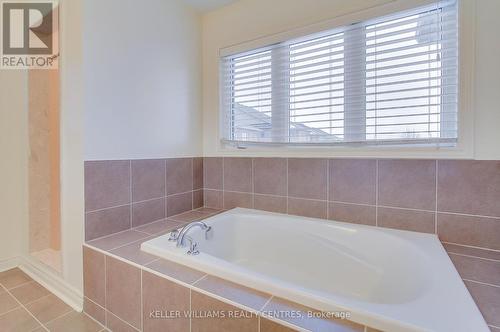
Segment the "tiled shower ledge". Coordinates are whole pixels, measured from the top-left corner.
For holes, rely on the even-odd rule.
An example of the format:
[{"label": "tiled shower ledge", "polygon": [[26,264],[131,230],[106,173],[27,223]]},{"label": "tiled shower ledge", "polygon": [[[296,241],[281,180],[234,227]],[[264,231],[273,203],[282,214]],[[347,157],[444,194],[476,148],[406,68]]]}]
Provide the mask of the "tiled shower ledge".
[{"label": "tiled shower ledge", "polygon": [[266,323],[267,325],[266,331],[361,331],[372,332],[379,331],[347,320],[336,319],[316,318],[270,317],[266,312],[300,311],[307,317],[307,312],[316,310],[231,282],[143,252],[139,249],[142,243],[195,220],[204,219],[223,211],[209,208],[201,208],[159,221],[101,238],[87,242],[85,246],[138,268],[205,295],[251,313],[259,318],[260,331]]}]

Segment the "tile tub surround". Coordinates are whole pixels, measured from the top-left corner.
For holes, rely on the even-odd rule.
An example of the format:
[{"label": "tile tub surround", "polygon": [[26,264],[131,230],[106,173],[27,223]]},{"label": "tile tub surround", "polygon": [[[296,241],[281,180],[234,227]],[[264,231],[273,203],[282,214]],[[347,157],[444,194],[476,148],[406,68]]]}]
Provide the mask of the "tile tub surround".
[{"label": "tile tub surround", "polygon": [[203,158],[194,158],[183,158],[140,160],[85,161],[85,237],[87,241],[150,223],[203,206]]},{"label": "tile tub surround", "polygon": [[[276,331],[326,331],[330,332],[365,331],[365,327],[347,320],[318,318],[307,318],[308,314],[312,309],[236,284],[140,251],[140,244],[152,237],[147,234],[133,234],[141,232],[134,229],[89,242],[84,247],[84,311],[112,331],[237,331],[269,332]],[[190,221],[196,215],[196,219],[203,219],[220,211],[204,208],[193,212],[188,212],[174,217],[181,225]],[[283,316],[275,316],[284,311],[299,313],[303,318]],[[207,317],[206,312],[218,312],[226,317]],[[184,316],[185,311],[197,315],[190,318]]]},{"label": "tile tub surround", "polygon": [[[204,205],[211,208],[226,209],[241,207],[348,222],[437,234],[447,249],[451,246],[463,256],[472,259],[461,259],[451,256],[453,261],[489,324],[493,327],[500,328],[500,297],[491,294],[499,294],[500,284],[493,282],[498,274],[500,249],[500,161],[456,160],[370,159],[273,158],[246,158],[206,157],[204,161]],[[465,275],[466,271],[475,270],[475,266],[482,267],[481,273],[475,278]],[[490,265],[480,264],[489,259]]]}]

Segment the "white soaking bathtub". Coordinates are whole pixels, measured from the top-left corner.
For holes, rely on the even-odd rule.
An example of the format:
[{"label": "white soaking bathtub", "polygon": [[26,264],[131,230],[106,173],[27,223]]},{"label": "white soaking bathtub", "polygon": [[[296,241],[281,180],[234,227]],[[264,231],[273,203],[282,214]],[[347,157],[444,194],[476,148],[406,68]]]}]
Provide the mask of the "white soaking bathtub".
[{"label": "white soaking bathtub", "polygon": [[201,228],[192,228],[187,234],[198,242],[200,254],[194,256],[186,254],[188,248],[177,248],[174,242],[168,242],[169,233],[141,244],[142,250],[147,252],[234,282],[272,294],[323,311],[348,311],[352,314],[350,320],[386,331],[413,331],[480,332],[489,330],[483,318],[439,241],[435,235],[279,214],[247,209],[237,208],[203,220],[212,227],[207,240]]}]

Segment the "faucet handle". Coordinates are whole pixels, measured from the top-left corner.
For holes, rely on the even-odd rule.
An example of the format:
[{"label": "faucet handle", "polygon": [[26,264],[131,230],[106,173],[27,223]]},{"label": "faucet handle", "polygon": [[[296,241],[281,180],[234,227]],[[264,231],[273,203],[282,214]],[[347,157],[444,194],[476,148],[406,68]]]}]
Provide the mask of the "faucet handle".
[{"label": "faucet handle", "polygon": [[177,229],[175,229],[171,231],[170,234],[168,241],[174,242],[172,241],[177,241],[177,240],[179,236],[179,230]]},{"label": "faucet handle", "polygon": [[198,249],[198,245],[197,242],[193,241],[190,244],[190,248],[187,253],[189,255],[198,255],[200,253]]}]

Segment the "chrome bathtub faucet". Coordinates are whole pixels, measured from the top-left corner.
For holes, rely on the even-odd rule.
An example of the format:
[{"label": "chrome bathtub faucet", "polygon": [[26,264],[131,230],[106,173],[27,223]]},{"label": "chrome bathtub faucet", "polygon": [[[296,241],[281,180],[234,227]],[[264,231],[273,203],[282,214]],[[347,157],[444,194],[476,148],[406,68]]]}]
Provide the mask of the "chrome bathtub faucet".
[{"label": "chrome bathtub faucet", "polygon": [[205,237],[208,238],[208,233],[212,228],[205,223],[200,221],[195,221],[183,227],[181,231],[171,232],[170,236],[169,241],[176,241],[176,247],[185,247],[185,240],[188,240],[190,243],[190,248],[187,253],[190,255],[195,255],[199,254],[197,242],[190,237],[186,235],[191,229],[195,227],[199,227],[205,231]]}]

